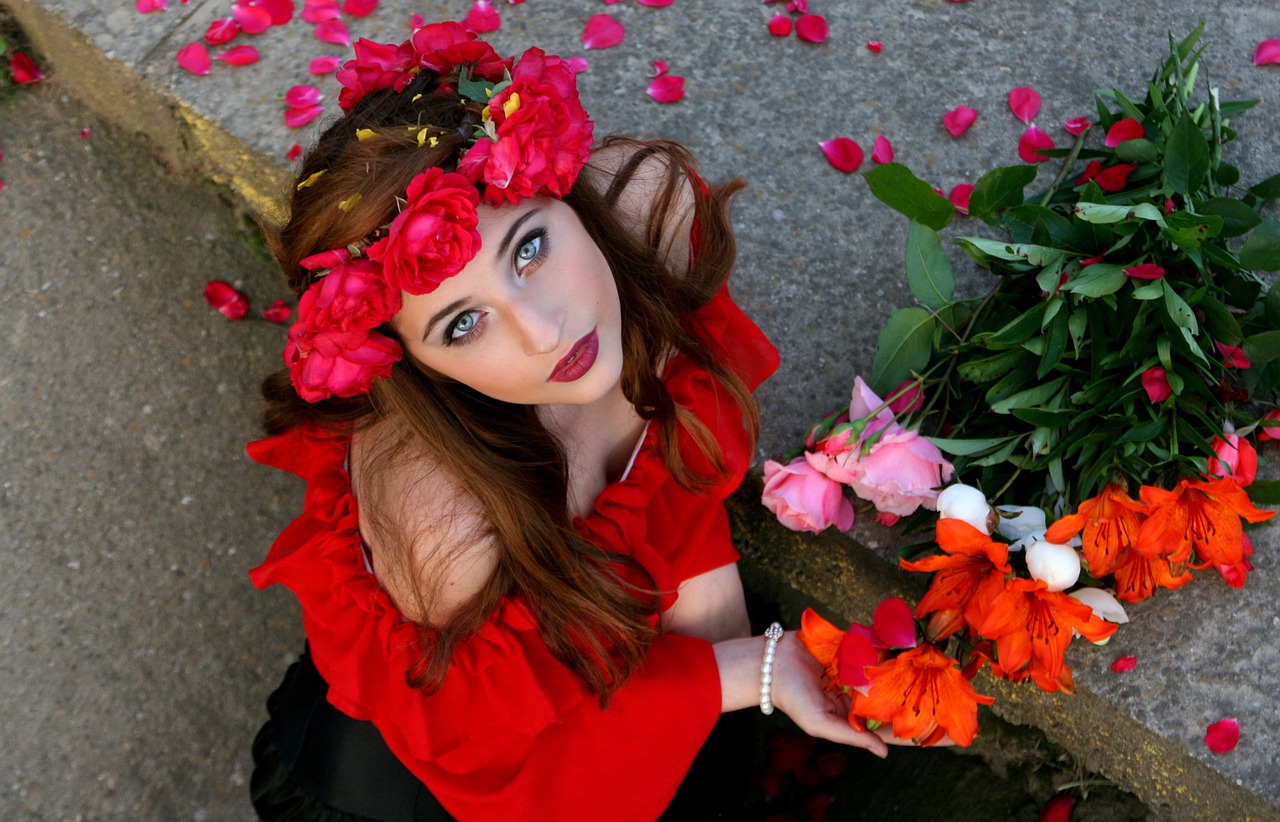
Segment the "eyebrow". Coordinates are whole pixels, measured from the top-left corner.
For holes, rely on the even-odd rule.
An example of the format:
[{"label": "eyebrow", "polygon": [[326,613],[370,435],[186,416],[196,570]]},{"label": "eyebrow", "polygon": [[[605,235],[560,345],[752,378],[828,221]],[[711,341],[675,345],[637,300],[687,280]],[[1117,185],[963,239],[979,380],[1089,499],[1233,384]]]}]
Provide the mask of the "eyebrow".
[{"label": "eyebrow", "polygon": [[437,312],[431,317],[427,324],[423,335],[422,340],[425,344],[436,324],[466,304],[468,298],[462,298],[454,301]]}]

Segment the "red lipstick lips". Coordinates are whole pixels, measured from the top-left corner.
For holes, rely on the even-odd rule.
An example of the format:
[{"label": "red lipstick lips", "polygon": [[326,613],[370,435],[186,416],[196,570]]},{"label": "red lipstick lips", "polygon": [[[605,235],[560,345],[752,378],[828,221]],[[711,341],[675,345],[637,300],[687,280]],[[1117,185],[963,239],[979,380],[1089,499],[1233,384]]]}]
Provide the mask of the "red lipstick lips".
[{"label": "red lipstick lips", "polygon": [[599,349],[599,338],[595,328],[590,333],[575,343],[567,354],[558,362],[548,378],[552,382],[573,382],[585,375],[591,368],[596,360]]}]

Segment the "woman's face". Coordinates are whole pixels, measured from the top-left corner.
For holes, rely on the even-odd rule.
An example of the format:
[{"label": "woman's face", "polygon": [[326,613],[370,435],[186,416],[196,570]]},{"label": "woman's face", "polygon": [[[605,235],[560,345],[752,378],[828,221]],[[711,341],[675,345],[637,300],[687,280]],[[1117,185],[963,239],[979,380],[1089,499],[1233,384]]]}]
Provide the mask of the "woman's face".
[{"label": "woman's face", "polygon": [[604,257],[571,208],[556,199],[541,196],[497,208],[482,205],[479,210],[480,251],[458,274],[443,281],[435,291],[424,295],[403,295],[402,309],[391,321],[409,354],[423,365],[498,400],[521,404],[586,404],[601,398],[619,382],[623,363],[619,299],[612,274]]}]

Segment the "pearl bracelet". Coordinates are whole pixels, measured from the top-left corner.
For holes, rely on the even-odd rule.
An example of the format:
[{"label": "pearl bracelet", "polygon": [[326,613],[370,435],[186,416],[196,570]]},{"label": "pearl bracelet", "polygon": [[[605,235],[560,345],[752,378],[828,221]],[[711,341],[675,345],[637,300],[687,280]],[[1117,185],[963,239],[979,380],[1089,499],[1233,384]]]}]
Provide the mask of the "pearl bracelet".
[{"label": "pearl bracelet", "polygon": [[771,698],[771,687],[774,658],[778,642],[785,632],[779,622],[775,622],[763,633],[766,641],[761,667],[760,686],[760,708],[763,714],[768,715],[772,714],[774,709]]}]

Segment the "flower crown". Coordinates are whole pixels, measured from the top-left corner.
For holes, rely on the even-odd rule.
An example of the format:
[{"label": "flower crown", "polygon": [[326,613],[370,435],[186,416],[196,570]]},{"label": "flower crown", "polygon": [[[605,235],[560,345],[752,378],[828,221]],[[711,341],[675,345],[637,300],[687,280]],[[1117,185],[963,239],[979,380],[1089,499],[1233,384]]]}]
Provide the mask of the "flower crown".
[{"label": "flower crown", "polygon": [[[316,274],[299,302],[298,321],[291,327],[283,356],[296,391],[306,402],[365,394],[375,378],[386,378],[402,355],[401,344],[376,330],[401,308],[401,291],[413,295],[430,293],[444,280],[458,273],[480,250],[477,209],[481,198],[495,207],[541,193],[558,198],[566,196],[589,157],[593,126],[579,100],[574,73],[563,60],[532,47],[516,61],[500,56],[456,22],[425,25],[399,46],[360,39],[354,46],[355,56],[336,75],[343,87],[338,104],[348,113],[367,96],[386,89],[403,92],[424,68],[449,79],[455,72],[459,104],[485,102],[482,123],[468,136],[455,172],[431,167],[411,180],[396,218],[374,233],[374,241],[320,252],[304,258],[299,265]],[[426,131],[419,131],[419,144],[426,144]]]}]

